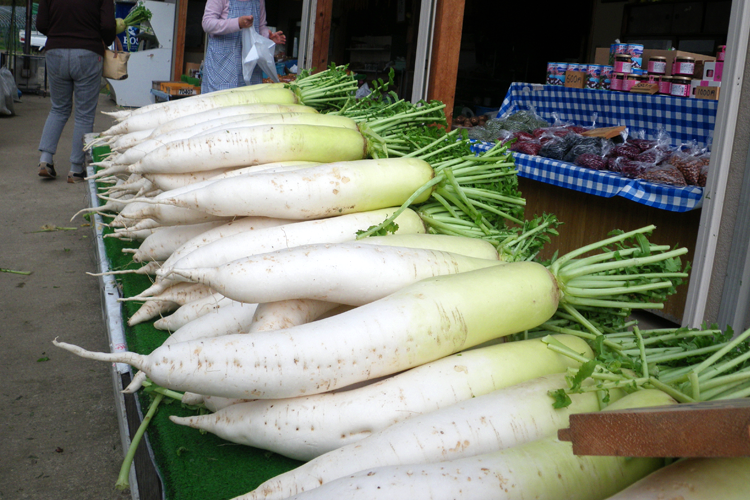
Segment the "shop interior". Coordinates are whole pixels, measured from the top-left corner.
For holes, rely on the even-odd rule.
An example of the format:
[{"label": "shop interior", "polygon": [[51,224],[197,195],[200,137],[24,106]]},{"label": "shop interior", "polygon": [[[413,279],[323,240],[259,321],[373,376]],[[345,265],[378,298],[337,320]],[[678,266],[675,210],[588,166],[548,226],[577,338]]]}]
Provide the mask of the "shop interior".
[{"label": "shop interior", "polygon": [[[460,113],[465,107],[478,115],[499,108],[510,84],[514,82],[544,82],[547,62],[568,62],[593,63],[595,47],[606,47],[617,39],[623,42],[642,43],[647,48],[680,50],[709,55],[715,54],[717,47],[726,43],[731,0],[662,1],[585,0],[573,3],[544,0],[539,2],[497,2],[489,0],[465,0],[465,6],[454,111]],[[401,97],[410,98],[421,0],[333,0],[328,61],[349,65],[369,84],[394,70],[396,91]],[[292,60],[297,58],[303,0],[266,1],[268,24],[288,34],[284,57]],[[201,63],[206,38],[200,25],[205,1],[194,0],[189,3],[185,46],[185,62]]]}]

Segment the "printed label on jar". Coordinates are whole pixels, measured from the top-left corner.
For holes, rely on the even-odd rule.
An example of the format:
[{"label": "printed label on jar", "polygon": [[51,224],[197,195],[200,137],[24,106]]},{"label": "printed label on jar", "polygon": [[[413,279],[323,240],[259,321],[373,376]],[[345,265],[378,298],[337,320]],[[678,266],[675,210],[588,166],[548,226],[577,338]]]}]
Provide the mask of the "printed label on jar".
[{"label": "printed label on jar", "polygon": [[677,83],[673,82],[671,85],[670,94],[677,97],[689,97],[690,93],[690,88],[691,88],[690,84],[682,83]]},{"label": "printed label on jar", "polygon": [[663,79],[659,81],[659,93],[662,94],[671,94],[671,81],[668,79]]},{"label": "printed label on jar", "polygon": [[675,61],[673,65],[672,74],[674,75],[678,75],[693,76],[694,71],[695,67],[694,63],[690,62],[679,62]]},{"label": "printed label on jar", "polygon": [[631,73],[632,69],[632,62],[619,61],[615,61],[614,66],[614,71],[618,73]]},{"label": "printed label on jar", "polygon": [[614,91],[619,91],[623,90],[623,85],[624,79],[619,75],[613,75],[610,82],[610,89]]},{"label": "printed label on jar", "polygon": [[653,74],[664,75],[666,72],[666,65],[667,65],[666,61],[661,61],[649,60],[648,67],[648,73]]}]

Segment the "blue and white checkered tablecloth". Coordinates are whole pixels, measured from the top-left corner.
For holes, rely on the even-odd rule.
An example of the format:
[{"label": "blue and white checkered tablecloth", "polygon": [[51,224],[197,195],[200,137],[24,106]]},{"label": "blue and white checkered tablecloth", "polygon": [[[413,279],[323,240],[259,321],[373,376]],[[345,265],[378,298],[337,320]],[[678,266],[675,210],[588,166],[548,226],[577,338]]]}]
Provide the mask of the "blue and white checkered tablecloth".
[{"label": "blue and white checkered tablecloth", "polygon": [[[548,85],[513,83],[498,113],[499,117],[532,108],[546,120],[553,122],[553,112],[562,120],[585,126],[592,124],[596,113],[596,127],[625,125],[631,130],[645,130],[647,138],[656,138],[660,128],[669,133],[673,146],[694,140],[703,146],[709,142],[714,130],[717,101],[580,89],[571,89]],[[655,208],[676,212],[683,212],[701,207],[703,188],[693,186],[682,188],[625,178],[615,173],[584,168],[566,162],[513,152],[519,176],[586,193],[606,197],[619,196]],[[476,153],[488,150],[494,144],[477,142],[472,147]]]},{"label": "blue and white checkered tablecloth", "polygon": [[588,127],[595,121],[596,127],[627,126],[630,132],[646,131],[646,138],[656,139],[660,128],[669,134],[673,146],[696,140],[702,147],[710,143],[714,128],[718,101],[667,96],[584,89],[574,89],[548,85],[517,83],[512,83],[498,113],[499,118],[519,111],[533,109],[543,118],[552,123],[556,114],[561,120]]}]

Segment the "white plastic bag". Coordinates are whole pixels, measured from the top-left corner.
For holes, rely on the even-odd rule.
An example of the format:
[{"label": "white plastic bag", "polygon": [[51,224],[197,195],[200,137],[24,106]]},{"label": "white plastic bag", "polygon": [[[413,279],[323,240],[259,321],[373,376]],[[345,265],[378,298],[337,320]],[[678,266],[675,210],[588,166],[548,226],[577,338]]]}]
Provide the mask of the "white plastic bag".
[{"label": "white plastic bag", "polygon": [[18,90],[13,75],[4,65],[0,70],[0,115],[14,115],[14,101],[18,101]]},{"label": "white plastic bag", "polygon": [[257,33],[254,28],[250,27],[242,30],[242,47],[243,77],[246,84],[250,84],[251,78],[256,65],[264,72],[275,82],[279,82],[274,59],[275,42]]}]

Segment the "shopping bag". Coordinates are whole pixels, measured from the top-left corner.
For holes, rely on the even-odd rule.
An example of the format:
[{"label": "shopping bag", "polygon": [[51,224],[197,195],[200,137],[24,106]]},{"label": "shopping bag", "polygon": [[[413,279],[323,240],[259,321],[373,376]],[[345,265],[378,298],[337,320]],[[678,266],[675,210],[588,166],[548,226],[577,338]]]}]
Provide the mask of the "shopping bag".
[{"label": "shopping bag", "polygon": [[0,115],[15,115],[14,103],[18,98],[18,91],[13,74],[4,66],[0,68]]},{"label": "shopping bag", "polygon": [[275,42],[257,33],[254,28],[250,27],[242,30],[242,56],[243,78],[246,84],[250,84],[253,72],[256,66],[268,75],[275,82],[279,82],[274,59]]},{"label": "shopping bag", "polygon": [[105,49],[102,76],[105,78],[115,80],[122,80],[127,79],[128,75],[127,70],[127,63],[131,53],[124,52],[119,38],[115,38],[115,52],[109,49]]}]

